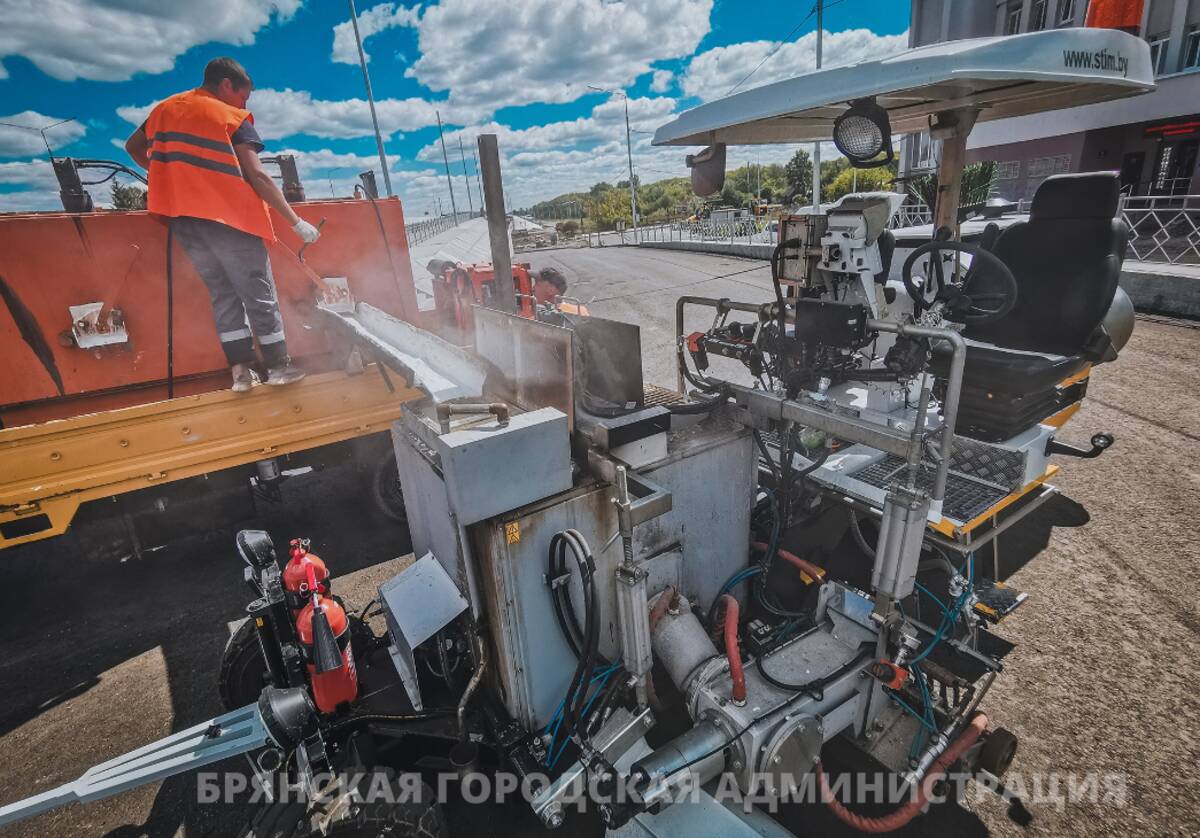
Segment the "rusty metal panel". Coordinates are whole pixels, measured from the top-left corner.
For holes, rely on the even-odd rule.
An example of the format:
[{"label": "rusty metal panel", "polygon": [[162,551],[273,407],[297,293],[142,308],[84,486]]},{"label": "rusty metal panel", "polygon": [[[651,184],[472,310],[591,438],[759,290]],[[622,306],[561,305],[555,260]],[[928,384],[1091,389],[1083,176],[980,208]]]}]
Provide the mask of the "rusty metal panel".
[{"label": "rusty metal panel", "polygon": [[[6,425],[42,421],[156,401],[166,397],[167,359],[167,224],[146,212],[105,212],[77,214],[45,213],[10,215],[0,218],[0,352],[20,374],[0,377],[0,407]],[[297,213],[314,224],[325,218],[321,239],[305,251],[305,263],[320,276],[347,276],[353,296],[409,321],[418,317],[400,202],[394,198],[373,202],[344,199],[295,204]],[[173,323],[173,374],[178,383],[175,395],[228,388],[227,366],[216,335],[208,294],[178,242],[172,247]],[[316,291],[294,254],[301,242],[277,216],[273,219],[280,239],[268,248],[290,352],[312,372],[328,369],[330,347],[315,307]],[[129,341],[83,350],[73,340],[70,307],[103,302],[105,314],[118,309]]]},{"label": "rusty metal panel", "polygon": [[499,374],[489,381],[489,389],[501,398],[526,410],[553,407],[568,415],[568,428],[574,430],[573,367],[573,336],[569,329],[513,315],[494,309],[477,306],[474,310],[476,352],[493,365]]}]

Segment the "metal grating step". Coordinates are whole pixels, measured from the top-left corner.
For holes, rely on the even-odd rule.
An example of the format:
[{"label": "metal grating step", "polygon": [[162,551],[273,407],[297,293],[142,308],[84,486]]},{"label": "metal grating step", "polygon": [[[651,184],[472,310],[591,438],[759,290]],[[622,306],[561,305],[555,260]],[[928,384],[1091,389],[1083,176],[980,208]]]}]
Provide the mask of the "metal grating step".
[{"label": "metal grating step", "polygon": [[[984,513],[1010,493],[1006,490],[951,471],[948,477],[943,507],[943,516],[962,522],[968,522]],[[903,458],[893,455],[887,456],[850,476],[857,480],[880,489],[887,489],[890,484],[901,478],[906,462]],[[934,471],[926,466],[918,474],[918,485],[928,491],[932,486]]]}]

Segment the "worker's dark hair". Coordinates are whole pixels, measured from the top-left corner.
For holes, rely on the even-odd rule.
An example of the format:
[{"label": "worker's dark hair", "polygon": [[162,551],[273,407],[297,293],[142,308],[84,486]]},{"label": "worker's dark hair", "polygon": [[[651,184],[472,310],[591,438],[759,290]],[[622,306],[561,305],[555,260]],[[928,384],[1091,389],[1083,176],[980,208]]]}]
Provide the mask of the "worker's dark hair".
[{"label": "worker's dark hair", "polygon": [[559,295],[565,294],[567,287],[567,282],[564,276],[556,269],[552,267],[548,267],[540,270],[537,274],[537,280],[548,282],[555,286]]},{"label": "worker's dark hair", "polygon": [[204,88],[216,88],[223,79],[229,79],[235,88],[241,88],[251,85],[251,78],[241,64],[231,57],[219,57],[210,61],[205,68],[203,82]]}]

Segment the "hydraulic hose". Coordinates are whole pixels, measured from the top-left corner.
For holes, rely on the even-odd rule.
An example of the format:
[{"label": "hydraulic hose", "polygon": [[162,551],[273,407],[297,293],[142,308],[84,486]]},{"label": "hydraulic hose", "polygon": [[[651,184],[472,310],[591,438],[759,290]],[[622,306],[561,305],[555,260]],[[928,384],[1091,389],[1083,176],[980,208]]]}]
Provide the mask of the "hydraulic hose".
[{"label": "hydraulic hose", "polygon": [[[811,581],[818,581],[824,577],[826,573],[824,569],[782,548],[776,548],[776,555],[787,561],[809,577]],[[751,542],[751,548],[765,552],[770,548],[767,544],[760,542]]]},{"label": "hydraulic hose", "polygon": [[902,828],[913,820],[924,808],[934,785],[954,762],[982,736],[989,724],[986,715],[980,713],[975,715],[955,740],[933,763],[921,782],[917,793],[911,800],[889,814],[878,817],[867,817],[850,812],[833,794],[819,762],[815,767],[822,799],[837,818],[850,827],[863,832],[875,834],[890,832]]},{"label": "hydraulic hose", "polygon": [[732,686],[732,698],[736,706],[745,706],[747,692],[745,674],[738,644],[738,625],[740,613],[739,602],[730,594],[723,594],[721,600],[724,604],[724,623],[723,632],[726,655],[729,663]]}]

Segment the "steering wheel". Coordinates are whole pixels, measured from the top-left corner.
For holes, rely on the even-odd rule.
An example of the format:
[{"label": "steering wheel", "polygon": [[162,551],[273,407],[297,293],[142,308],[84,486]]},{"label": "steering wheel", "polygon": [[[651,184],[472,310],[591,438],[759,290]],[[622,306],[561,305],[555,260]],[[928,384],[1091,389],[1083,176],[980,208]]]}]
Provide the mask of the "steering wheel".
[{"label": "steering wheel", "polygon": [[[1016,305],[1018,294],[1017,281],[1008,266],[990,251],[980,246],[953,240],[933,240],[913,250],[903,264],[902,281],[918,312],[931,307],[933,302],[941,301],[946,303],[951,319],[978,324],[994,321],[1010,313]],[[943,252],[968,253],[972,258],[972,264],[959,281],[947,282],[941,258]],[[912,277],[912,269],[919,258],[929,255],[935,294],[931,301],[927,296],[927,287],[917,286]],[[986,287],[980,283],[981,277],[987,277]],[[979,287],[972,293],[972,286]]]}]

